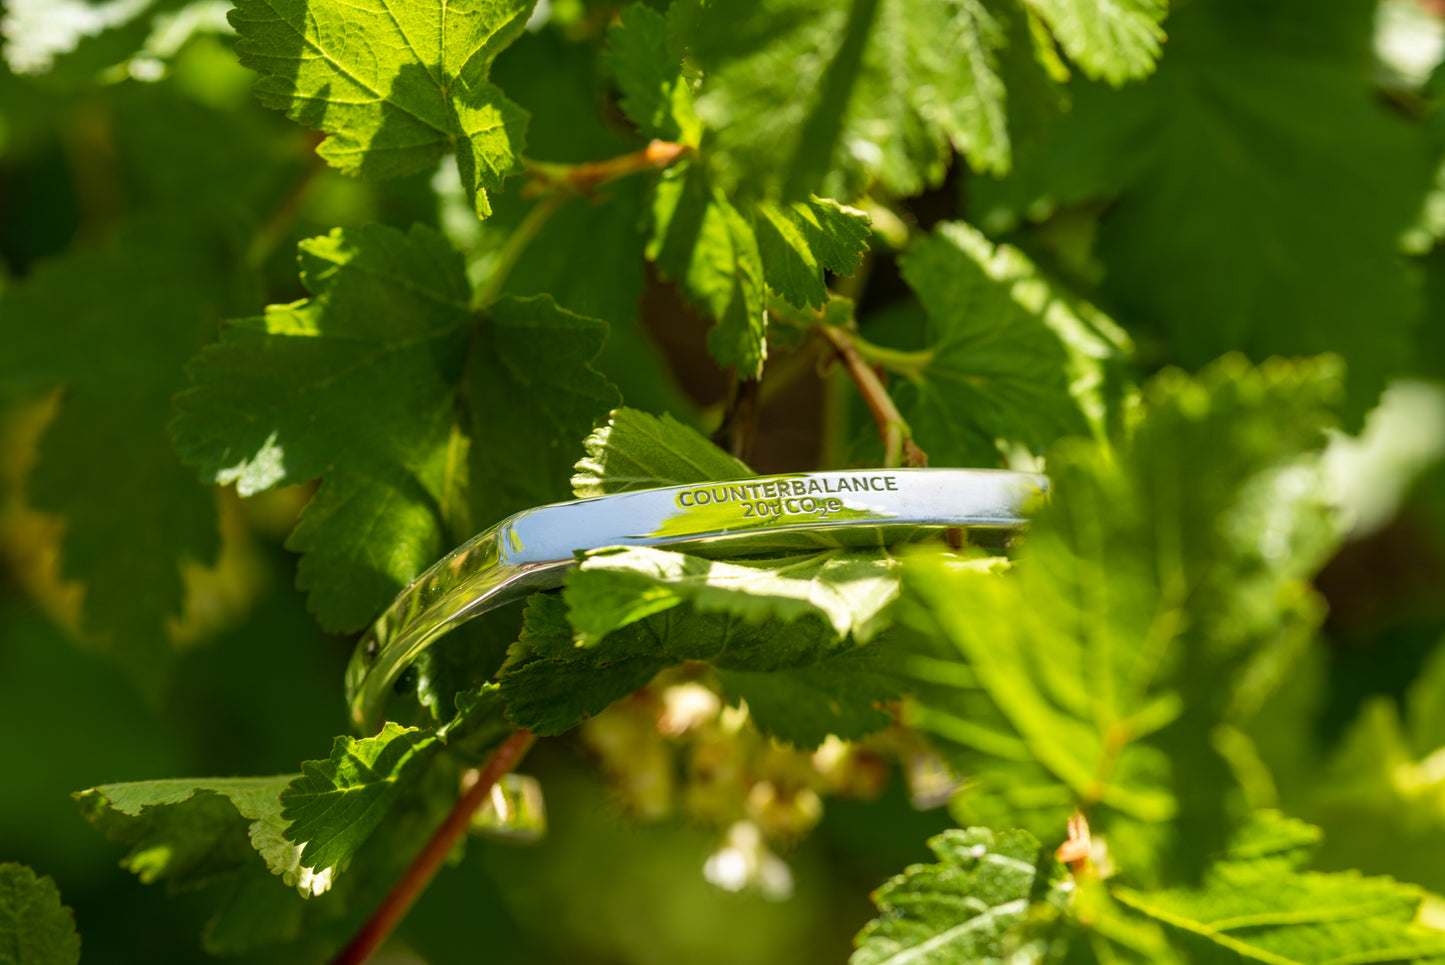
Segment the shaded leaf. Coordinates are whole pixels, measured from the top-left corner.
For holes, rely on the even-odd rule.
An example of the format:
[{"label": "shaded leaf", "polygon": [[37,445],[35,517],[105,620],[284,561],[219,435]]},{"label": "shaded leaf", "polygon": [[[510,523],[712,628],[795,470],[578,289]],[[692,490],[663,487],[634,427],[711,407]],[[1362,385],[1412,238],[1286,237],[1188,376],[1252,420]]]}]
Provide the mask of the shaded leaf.
[{"label": "shaded leaf", "polygon": [[[459,254],[436,234],[417,225],[407,235],[379,225],[308,240],[301,245],[302,277],[314,297],[297,303],[270,307],[264,317],[235,323],[190,366],[194,387],[175,400],[180,414],[173,425],[178,451],[210,481],[235,484],[242,495],[320,477],[324,480],[287,544],[304,553],[298,577],[323,625],[333,629],[357,629],[452,543],[470,534],[473,518],[494,519],[527,506],[563,497],[565,472],[575,459],[574,445],[618,399],[609,384],[589,366],[606,332],[603,323],[561,311],[549,298],[499,299],[477,320],[469,309],[470,292]],[[520,417],[510,400],[535,391],[540,401]]]},{"label": "shaded leaf", "polygon": [[708,348],[721,365],[737,367],[741,376],[756,377],[761,371],[767,352],[765,337],[764,271],[756,237],[748,221],[709,180],[701,166],[684,161],[664,172],[656,185],[650,207],[650,226],[646,254],[664,278],[677,282],[686,297],[718,322],[708,335]]},{"label": "shaded leaf", "polygon": [[1092,250],[1104,275],[1098,298],[1157,342],[1161,360],[1196,368],[1233,349],[1255,358],[1335,351],[1348,357],[1354,412],[1370,406],[1387,377],[1420,364],[1410,346],[1420,307],[1419,282],[1399,253],[1399,237],[1415,217],[1429,184],[1431,147],[1424,125],[1412,125],[1378,99],[1370,41],[1377,4],[1363,0],[1320,6],[1299,0],[1263,5],[1246,0],[1182,5],[1169,19],[1170,44],[1155,76],[1117,91],[1098,84],[1074,84],[1072,110],[1041,130],[1034,150],[1019,153],[1017,177],[1003,183],[1004,204],[988,181],[977,182],[979,210],[1052,211],[1059,205],[1111,201]]},{"label": "shaded leaf", "polygon": [[180,616],[184,604],[181,562],[211,563],[219,545],[213,495],[178,463],[165,432],[172,394],[184,384],[183,363],[212,336],[233,277],[232,253],[196,224],[156,216],[124,226],[104,245],[79,247],[5,290],[0,309],[5,351],[0,352],[0,386],[19,395],[62,390],[58,413],[48,426],[27,485],[34,508],[64,516],[67,522],[62,544],[62,576],[84,583],[83,629],[100,641],[143,682],[154,687],[170,663],[166,618]]},{"label": "shaded leaf", "polygon": [[419,225],[406,235],[377,225],[355,231],[338,230],[300,245],[302,279],[314,297],[289,305],[269,306],[265,317],[230,324],[219,343],[201,354],[189,367],[194,387],[179,396],[173,430],[178,451],[208,482],[235,484],[241,495],[325,477],[288,544],[304,553],[297,580],[312,591],[311,605],[326,628],[356,629],[445,549],[443,509],[450,501],[457,460],[456,391],[463,374],[470,327],[469,290],[459,257],[440,237]]},{"label": "shaded leaf", "polygon": [[777,739],[804,748],[816,748],[830,735],[853,741],[886,728],[893,721],[888,711],[877,705],[898,698],[899,684],[889,673],[885,658],[879,652],[885,645],[881,639],[864,646],[826,655],[813,664],[759,672],[744,670],[719,670],[717,675],[723,691],[731,702],[746,702],[751,720],[760,731]]},{"label": "shaded leaf", "polygon": [[51,878],[38,876],[28,867],[14,863],[0,864],[0,960],[9,965],[74,965],[80,961],[80,939],[77,933],[73,912],[61,903],[59,891]]},{"label": "shaded leaf", "polygon": [[684,0],[669,13],[672,33],[703,75],[695,110],[715,135],[714,146],[725,181],[747,192],[798,201],[813,193],[846,198],[856,197],[874,176],[894,194],[909,195],[941,180],[952,149],[958,149],[976,169],[1003,173],[1011,161],[1002,87],[996,57],[1005,37],[998,13],[973,0],[752,0],[724,3]]},{"label": "shaded leaf", "polygon": [[[616,388],[591,366],[608,334],[605,323],[563,310],[547,295],[530,298],[503,298],[492,304],[473,342],[463,393],[469,417],[467,428],[473,437],[470,452],[470,500],[487,519],[499,517],[537,504],[565,499],[569,493],[567,474],[581,454],[580,441],[622,400]],[[517,399],[530,399],[525,416],[517,410]]]},{"label": "shaded leaf", "polygon": [[859,649],[839,640],[834,628],[814,613],[793,620],[745,618],[724,610],[705,612],[688,603],[672,607],[614,629],[592,646],[577,646],[562,594],[537,594],[528,603],[525,631],[500,679],[509,718],[516,724],[543,734],[562,733],[648,683],[662,669],[687,661],[708,661],[715,666],[731,700],[758,700],[754,721],[765,734],[806,747],[815,746],[831,732],[858,737],[887,725],[889,717],[876,711],[873,704],[895,695],[884,661],[872,656],[872,649],[885,645],[878,639]]},{"label": "shaded leaf", "polygon": [[[653,188],[647,256],[665,278],[676,281],[687,298],[719,322],[708,338],[712,353],[724,366],[736,366],[744,377],[757,377],[766,356],[765,284],[797,306],[821,307],[826,300],[823,270],[851,276],[871,238],[867,215],[815,196],[780,204],[732,199],[718,184],[710,146],[701,159],[689,159],[666,172]],[[686,138],[697,124],[691,113],[691,88],[676,57],[668,47],[662,18],[636,5],[610,33],[612,61],[624,90],[624,109],[632,110],[644,133],[661,133],[664,113],[675,135]]]},{"label": "shaded leaf", "polygon": [[176,890],[198,887],[230,875],[255,861],[252,851],[259,852],[268,869],[305,896],[322,894],[331,886],[332,869],[301,864],[302,848],[285,840],[280,794],[298,774],[272,777],[157,780],[98,786],[75,795],[87,819],[110,838],[132,848],[121,864],[146,883],[163,881]]},{"label": "shaded leaf", "polygon": [[[912,724],[943,739],[941,745],[972,782],[956,803],[972,820],[1020,822],[1045,840],[1058,839],[1073,808],[1087,808],[1094,829],[1108,838],[1118,865],[1147,879],[1165,852],[1174,856],[1173,872],[1188,876],[1224,838],[1232,775],[1214,743],[1215,729],[1230,715],[1235,692],[1255,659],[1311,630],[1323,614],[1305,582],[1327,557],[1337,535],[1328,513],[1298,511],[1325,503],[1317,487],[1275,485],[1300,451],[1320,442],[1339,379],[1329,363],[1278,363],[1255,370],[1228,358],[1196,378],[1169,371],[1148,384],[1138,426],[1119,452],[1081,443],[1057,452],[1049,464],[1056,498],[1036,519],[1019,565],[999,576],[922,557],[905,571],[904,619],[920,633],[899,671],[921,684]],[[1276,530],[1259,523],[1274,513],[1294,514],[1294,529]]]}]

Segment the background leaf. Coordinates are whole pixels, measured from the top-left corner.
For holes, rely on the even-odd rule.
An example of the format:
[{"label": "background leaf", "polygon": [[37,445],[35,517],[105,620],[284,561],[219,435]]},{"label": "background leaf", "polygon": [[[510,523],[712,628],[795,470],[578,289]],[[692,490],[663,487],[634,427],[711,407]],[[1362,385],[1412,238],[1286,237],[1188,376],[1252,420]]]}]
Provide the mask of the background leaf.
[{"label": "background leaf", "polygon": [[[1184,7],[1171,16],[1169,52],[1154,78],[1119,90],[1083,83],[1073,85],[1074,108],[1043,132],[1035,151],[1021,158],[1006,208],[1111,202],[1097,224],[1097,259],[1104,272],[1099,298],[1155,340],[1158,359],[1197,368],[1229,349],[1255,358],[1334,351],[1348,355],[1354,411],[1371,404],[1387,376],[1410,369],[1412,336],[1420,306],[1416,283],[1396,244],[1415,212],[1428,172],[1424,133],[1382,107],[1371,88],[1369,41],[1373,2],[1338,3],[1307,32],[1294,31],[1299,16],[1317,8],[1285,1],[1264,5],[1233,1]],[[980,182],[979,220],[998,216],[988,183]]]},{"label": "background leaf", "polygon": [[926,349],[896,357],[878,356],[907,379],[897,390],[900,407],[916,438],[936,465],[991,465],[997,461],[997,440],[1010,440],[1040,452],[1064,436],[1102,430],[1108,372],[1131,348],[1128,338],[1107,316],[1050,284],[1020,252],[1007,246],[992,246],[979,232],[961,223],[944,223],[933,234],[916,242],[901,260],[902,273],[928,313],[930,331]]},{"label": "background leaf", "polygon": [[0,951],[6,962],[15,965],[71,965],[80,961],[80,943],[72,911],[62,904],[59,892],[51,878],[38,876],[29,868],[18,864],[0,864]]},{"label": "background leaf", "polygon": [[[942,179],[951,144],[981,170],[1005,171],[1011,163],[1002,89],[995,58],[1004,38],[996,13],[970,0],[936,0],[908,5],[894,0],[753,0],[737,6],[689,0],[674,5],[669,20],[674,37],[703,75],[696,110],[705,125],[716,131],[715,145],[725,184],[787,200],[800,200],[810,194],[854,198],[872,176],[897,195],[912,194]],[[765,114],[753,110],[757,103],[771,106]]]},{"label": "background leaf", "polygon": [[[1146,405],[1131,440],[1117,453],[1085,445],[1063,450],[1050,464],[1057,498],[1038,518],[1021,563],[1002,577],[925,558],[905,573],[905,621],[919,631],[916,658],[903,658],[901,672],[922,684],[913,725],[942,737],[941,747],[971,779],[956,806],[973,821],[1018,821],[1046,840],[1060,838],[1071,810],[1082,807],[1122,865],[1145,877],[1156,871],[1147,853],[1172,848],[1170,871],[1188,876],[1209,849],[1223,846],[1232,775],[1215,744],[1215,731],[1231,711],[1232,695],[1251,660],[1299,638],[1320,616],[1302,583],[1324,556],[1268,550],[1266,533],[1240,519],[1255,519],[1261,477],[1319,436],[1338,382],[1329,364],[1307,363],[1252,369],[1231,358],[1196,379],[1166,372],[1145,389]],[[1307,546],[1330,528],[1326,514],[1289,536]],[[1299,497],[1272,491],[1288,505]]]},{"label": "background leaf", "polygon": [[227,309],[231,252],[200,226],[159,215],[126,227],[110,243],[80,249],[36,272],[26,283],[8,288],[0,305],[6,348],[0,355],[0,383],[28,397],[59,390],[60,404],[45,433],[26,487],[35,508],[64,516],[68,522],[62,544],[63,575],[86,586],[82,625],[153,691],[159,688],[171,661],[165,621],[181,614],[184,602],[181,562],[212,563],[219,548],[214,497],[177,464],[164,431],[171,395],[183,385],[183,362],[210,338],[217,320]]},{"label": "background leaf", "polygon": [[1162,923],[1176,941],[1195,958],[1235,961],[1270,961],[1308,965],[1350,956],[1358,959],[1436,961],[1445,956],[1445,933],[1418,925],[1415,920],[1423,896],[1419,889],[1382,878],[1365,878],[1355,874],[1323,874],[1299,871],[1299,865],[1309,857],[1312,829],[1263,811],[1241,841],[1212,866],[1200,888],[1144,894],[1120,888],[1114,891],[1122,903]]}]

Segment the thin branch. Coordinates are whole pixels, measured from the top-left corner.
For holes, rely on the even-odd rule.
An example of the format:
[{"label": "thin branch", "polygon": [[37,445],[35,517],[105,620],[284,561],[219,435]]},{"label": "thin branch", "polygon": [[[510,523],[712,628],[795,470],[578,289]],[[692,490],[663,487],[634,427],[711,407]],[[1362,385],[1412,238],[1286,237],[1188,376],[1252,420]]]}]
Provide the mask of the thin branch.
[{"label": "thin branch", "polygon": [[490,756],[473,783],[456,803],[413,862],[351,941],[333,961],[333,965],[363,965],[391,933],[435,875],[457,842],[470,826],[472,815],[488,800],[493,786],[506,774],[513,770],[528,751],[536,737],[529,730],[521,729],[512,733]]},{"label": "thin branch", "polygon": [[911,431],[888,394],[879,376],[858,350],[849,332],[837,326],[823,324],[815,327],[831,345],[862,396],[876,422],[885,447],[885,467],[897,467],[904,458],[910,467],[923,467],[927,465],[927,455],[912,442]]},{"label": "thin branch", "polygon": [[499,253],[489,276],[474,294],[471,304],[473,310],[483,309],[499,296],[510,272],[549,219],[571,198],[580,196],[595,200],[597,189],[614,180],[641,171],[665,168],[689,152],[690,148],[675,143],[655,140],[642,150],[605,160],[572,165],[525,160],[530,181],[522,190],[522,197],[543,197],[510,236]]},{"label": "thin branch", "polygon": [[485,308],[499,296],[507,277],[529,245],[534,240],[551,216],[569,200],[572,195],[555,192],[533,207],[526,217],[510,235],[499,253],[487,279],[475,292],[471,304],[473,311]]},{"label": "thin branch", "polygon": [[749,379],[734,378],[721,423],[712,438],[715,443],[741,461],[748,461],[756,434],[761,405],[761,383],[759,379]]},{"label": "thin branch", "polygon": [[664,169],[692,151],[687,146],[668,141],[654,140],[641,150],[600,161],[577,164],[562,164],[524,160],[530,181],[522,190],[523,197],[533,197],[551,193],[578,194],[591,198],[603,184],[642,171]]},{"label": "thin branch", "polygon": [[908,377],[915,377],[924,371],[935,358],[934,349],[900,350],[877,345],[867,341],[855,333],[850,333],[850,337],[859,353],[871,366],[879,366],[890,372]]},{"label": "thin branch", "polygon": [[306,199],[318,177],[326,168],[326,162],[313,150],[320,142],[320,136],[314,136],[307,141],[308,160],[304,169],[273,212],[257,230],[246,252],[246,264],[253,268],[261,267],[286,235],[300,213]]}]

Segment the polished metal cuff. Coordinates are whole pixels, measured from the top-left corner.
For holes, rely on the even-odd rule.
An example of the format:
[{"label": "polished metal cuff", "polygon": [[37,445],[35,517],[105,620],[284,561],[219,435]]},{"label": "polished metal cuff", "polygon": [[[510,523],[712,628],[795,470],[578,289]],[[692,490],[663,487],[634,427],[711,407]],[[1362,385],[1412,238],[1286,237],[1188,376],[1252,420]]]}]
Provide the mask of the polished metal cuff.
[{"label": "polished metal cuff", "polygon": [[560,586],[582,552],[613,546],[668,546],[710,559],[845,547],[889,545],[913,541],[952,529],[965,531],[972,542],[997,543],[1024,525],[1030,508],[1047,493],[1047,480],[1041,475],[994,470],[894,469],[788,474],[640,490],[536,507],[509,517],[454,550],[406,588],[361,639],[346,672],[346,688],[354,725],[365,734],[377,728],[388,692],[406,667],[446,632],[469,619],[538,590]]}]

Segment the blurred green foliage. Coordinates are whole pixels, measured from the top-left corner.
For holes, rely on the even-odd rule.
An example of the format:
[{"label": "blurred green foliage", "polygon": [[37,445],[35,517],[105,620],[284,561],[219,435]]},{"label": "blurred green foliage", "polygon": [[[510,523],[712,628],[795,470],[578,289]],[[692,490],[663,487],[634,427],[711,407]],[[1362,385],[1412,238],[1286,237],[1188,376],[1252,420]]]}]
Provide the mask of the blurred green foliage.
[{"label": "blurred green foliage", "polygon": [[[397,935],[419,961],[833,962],[875,913],[867,893],[914,861],[883,893],[858,961],[879,961],[960,921],[898,909],[963,906],[998,881],[969,863],[993,831],[939,833],[957,820],[991,826],[1029,873],[998,885],[1000,949],[1093,948],[1105,931],[1123,961],[1225,954],[1189,944],[1220,919],[1278,908],[1221,909],[1220,876],[1298,882],[1300,902],[1357,901],[1356,880],[1307,874],[1354,869],[1445,891],[1445,243],[1445,72],[1440,8],[1416,0],[1097,2],[1086,0],[683,0],[630,7],[604,0],[528,4],[476,1],[487,22],[437,56],[312,60],[268,25],[272,9],[319,45],[340,20],[376,39],[394,25],[330,0],[244,0],[234,34],[224,1],[8,0],[0,19],[0,733],[0,858],[5,902],[37,901],[57,962],[74,954],[45,876],[74,913],[88,962],[195,962],[203,946],[259,962],[326,960],[397,877],[453,794],[462,759],[343,743],[342,670],[354,631],[445,548],[515,508],[564,497],[574,461],[579,495],[748,471],[702,441],[766,357],[751,465],[764,472],[878,460],[871,417],[810,343],[778,330],[822,299],[891,384],[918,443],[941,465],[1046,466],[1061,489],[1018,573],[853,557],[789,575],[848,590],[812,609],[767,566],[742,590],[680,556],[673,575],[600,556],[567,592],[517,610],[451,636],[410,683],[443,723],[500,665],[509,718],[558,732],[619,701],[526,762],[547,793],[548,836],[532,847],[475,840],[441,873]],[[301,761],[318,797],[342,774],[374,810],[314,861],[339,867],[337,892],[302,904],[244,845],[246,820],[214,794],[193,799],[201,830],[221,828],[217,888],[180,875],[182,851],[147,852],[171,898],[118,866],[127,849],[86,826],[71,793],[123,781],[294,773]],[[1119,870],[1115,886],[1064,898],[1050,850],[1082,801]],[[629,156],[656,135],[688,149],[666,173],[640,172],[561,201],[533,190],[562,167]],[[1389,908],[1359,935],[1406,934],[1424,957],[1439,946],[1410,927],[1418,892],[1368,881]],[[178,803],[142,829],[92,799],[90,817],[131,844],[194,813]],[[906,631],[872,646],[874,617],[901,592]],[[876,705],[907,691],[906,726],[840,750],[890,720]],[[367,77],[397,84],[385,105],[324,107],[368,89]],[[748,864],[750,891],[724,893],[719,858]],[[498,721],[466,702],[478,751]],[[684,725],[683,699],[712,700],[706,723]],[[397,799],[373,791],[403,770],[411,783]],[[620,397],[630,408],[582,446]],[[0,908],[0,954],[18,932]]]}]

